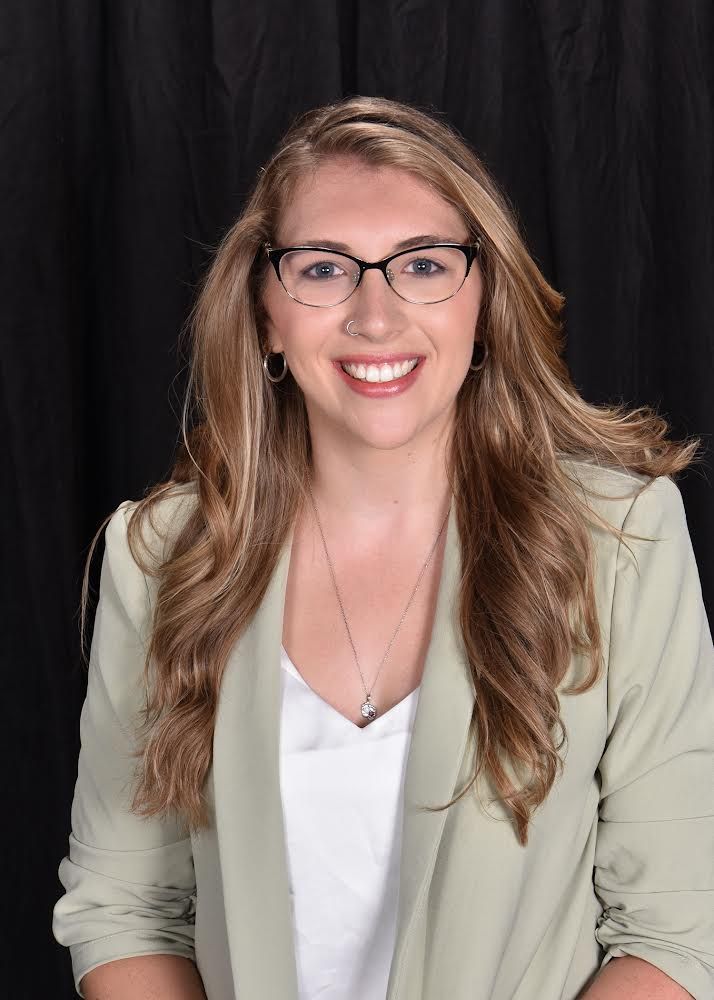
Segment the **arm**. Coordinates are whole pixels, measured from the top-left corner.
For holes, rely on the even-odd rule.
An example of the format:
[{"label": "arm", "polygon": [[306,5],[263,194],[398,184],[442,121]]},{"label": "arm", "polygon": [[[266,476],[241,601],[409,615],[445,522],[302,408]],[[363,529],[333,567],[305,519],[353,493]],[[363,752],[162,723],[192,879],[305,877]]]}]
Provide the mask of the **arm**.
[{"label": "arm", "polygon": [[651,964],[637,957],[626,955],[610,961],[597,976],[592,986],[580,995],[580,1000],[655,1000],[690,1000],[691,994],[685,990],[659,969]]},{"label": "arm", "polygon": [[[132,729],[143,701],[142,676],[145,649],[144,636],[149,607],[146,578],[132,558],[126,539],[126,511],[121,504],[107,525],[98,604],[91,647],[87,692],[80,716],[81,746],[72,808],[68,855],[59,864],[58,877],[66,890],[53,909],[52,933],[57,941],[70,949],[76,992],[84,997],[80,981],[95,968],[123,959],[162,954],[194,961],[195,879],[190,835],[173,817],[140,817],[128,811],[133,789],[131,778],[137,760],[129,755],[135,747]],[[119,966],[96,975],[97,980],[119,975]]]},{"label": "arm", "polygon": [[[600,800],[593,882],[604,909],[594,935],[607,953],[586,1000],[688,996],[701,1000],[714,997],[714,666],[714,651],[680,491],[673,481],[662,476],[633,502],[624,523],[625,530],[657,539],[653,541],[625,540],[637,557],[637,564],[623,542],[619,548],[611,621],[607,689],[608,737],[599,765]],[[653,968],[634,963],[635,957]]]},{"label": "arm", "polygon": [[135,1000],[139,997],[149,997],[153,1000],[207,1000],[200,976],[194,963],[183,957],[156,954],[135,958],[127,958],[101,965],[83,977],[81,987],[87,1000]]}]

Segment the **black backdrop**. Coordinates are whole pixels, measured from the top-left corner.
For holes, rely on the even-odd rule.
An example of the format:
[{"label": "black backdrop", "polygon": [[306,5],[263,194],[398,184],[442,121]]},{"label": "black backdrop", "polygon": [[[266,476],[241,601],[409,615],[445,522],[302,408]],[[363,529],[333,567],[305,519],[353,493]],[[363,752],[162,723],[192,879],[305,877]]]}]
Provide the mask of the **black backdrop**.
[{"label": "black backdrop", "polygon": [[[167,473],[178,434],[179,404],[185,376],[175,343],[211,249],[234,218],[259,167],[296,113],[348,94],[378,94],[443,111],[493,170],[514,205],[529,247],[549,280],[567,295],[568,360],[580,392],[594,402],[651,403],[672,422],[676,435],[704,434],[708,462],[680,479],[711,621],[714,541],[709,442],[714,421],[712,312],[714,305],[713,148],[714,6],[707,0],[409,2],[174,0],[6,0],[0,8],[1,412],[5,428],[3,510],[4,687],[10,767],[5,826],[6,931],[1,949],[10,962],[2,984],[14,998],[73,997],[68,953],[51,939],[51,909],[62,890],[55,871],[66,848],[86,676],[78,658],[77,615],[81,569],[90,537],[105,514]],[[102,548],[95,555],[95,586]]]}]

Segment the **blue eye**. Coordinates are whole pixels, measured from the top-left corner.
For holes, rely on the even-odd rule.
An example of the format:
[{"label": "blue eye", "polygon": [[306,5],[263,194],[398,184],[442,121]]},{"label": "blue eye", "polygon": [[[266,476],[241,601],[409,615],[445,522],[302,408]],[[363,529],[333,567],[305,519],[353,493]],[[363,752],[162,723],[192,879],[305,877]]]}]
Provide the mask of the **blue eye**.
[{"label": "blue eye", "polygon": [[341,270],[335,262],[331,261],[326,261],[322,262],[319,262],[305,269],[302,273],[303,276],[312,278],[316,280],[320,280],[319,276],[310,273],[316,269],[314,268],[322,269],[323,272],[322,277],[330,278],[335,276],[332,274],[324,274],[325,271],[331,268],[335,268]]},{"label": "blue eye", "polygon": [[415,258],[408,263],[413,264],[417,264],[421,265],[425,264],[434,266],[438,270],[432,270],[426,271],[420,268],[421,269],[410,273],[415,274],[420,274],[426,276],[431,276],[443,272],[445,269],[435,261],[425,257],[423,258]]}]

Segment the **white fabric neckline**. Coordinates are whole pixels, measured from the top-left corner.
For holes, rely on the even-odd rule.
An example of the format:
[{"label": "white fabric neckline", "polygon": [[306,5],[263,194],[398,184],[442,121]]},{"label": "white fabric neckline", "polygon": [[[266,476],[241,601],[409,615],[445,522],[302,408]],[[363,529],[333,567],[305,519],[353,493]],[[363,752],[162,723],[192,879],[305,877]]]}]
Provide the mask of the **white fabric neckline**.
[{"label": "white fabric neckline", "polygon": [[386,729],[391,733],[405,728],[404,722],[407,715],[406,728],[411,729],[418,701],[421,683],[404,698],[385,713],[380,715],[366,726],[362,727],[358,726],[321,697],[304,679],[281,643],[281,666],[288,674],[296,679],[327,713],[339,720],[349,731],[353,731],[358,740],[366,740],[366,734],[369,730],[374,736]]}]

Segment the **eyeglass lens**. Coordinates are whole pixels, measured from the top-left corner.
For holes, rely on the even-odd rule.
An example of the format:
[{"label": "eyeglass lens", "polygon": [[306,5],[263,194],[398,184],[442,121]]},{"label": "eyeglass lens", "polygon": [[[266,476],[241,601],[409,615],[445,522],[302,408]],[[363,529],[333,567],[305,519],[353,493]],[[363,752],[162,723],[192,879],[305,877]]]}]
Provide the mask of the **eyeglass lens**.
[{"label": "eyeglass lens", "polygon": [[[335,305],[345,300],[354,289],[359,278],[360,268],[353,260],[337,252],[320,250],[295,250],[283,255],[280,264],[280,278],[289,294],[304,304],[320,306]],[[430,303],[448,298],[458,290],[465,279],[467,263],[464,253],[458,249],[446,247],[434,247],[426,250],[408,251],[394,258],[387,267],[390,284],[399,295],[411,302]]]}]

